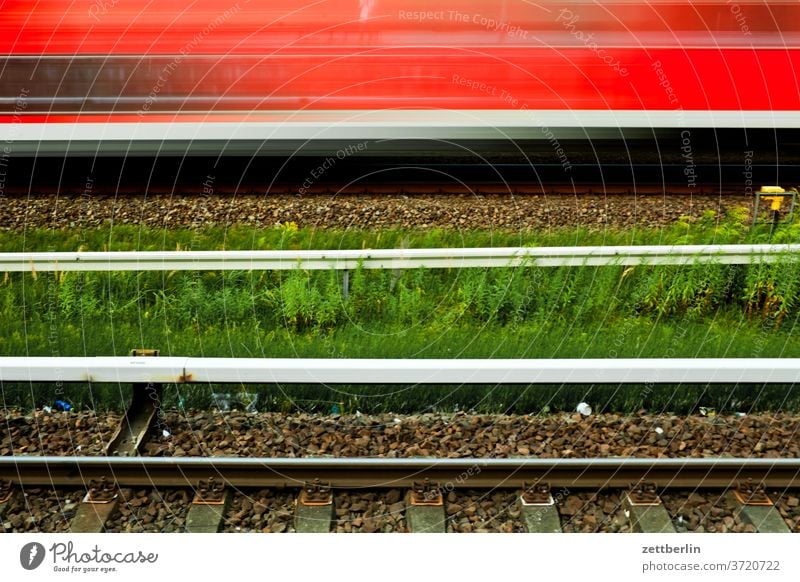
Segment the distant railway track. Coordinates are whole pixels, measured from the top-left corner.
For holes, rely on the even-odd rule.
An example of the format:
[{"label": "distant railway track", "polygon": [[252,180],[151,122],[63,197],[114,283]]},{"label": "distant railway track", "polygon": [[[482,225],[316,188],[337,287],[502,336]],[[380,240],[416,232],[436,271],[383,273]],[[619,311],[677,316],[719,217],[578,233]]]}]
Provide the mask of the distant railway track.
[{"label": "distant railway track", "polygon": [[[468,183],[451,186],[432,183],[400,183],[351,187],[315,185],[302,195],[297,195],[298,184],[273,186],[271,182],[210,180],[207,171],[192,181],[177,180],[172,184],[122,179],[108,181],[84,176],[83,181],[50,184],[34,181],[26,185],[6,185],[0,227],[8,230],[98,228],[128,224],[160,229],[201,228],[239,224],[257,229],[292,224],[302,228],[379,230],[389,228],[480,230],[499,229],[522,231],[557,228],[657,228],[671,225],[686,215],[690,221],[707,216],[720,219],[744,207],[746,220],[753,220],[756,198],[742,187],[699,186],[693,189],[635,186],[587,189],[577,185],[486,184]],[[772,221],[768,203],[760,203],[758,222]],[[788,198],[781,209],[781,221],[788,216],[791,207]]]},{"label": "distant railway track", "polygon": [[[547,181],[542,183],[513,181],[506,183],[499,182],[451,183],[422,182],[414,183],[384,184],[377,183],[331,184],[312,185],[304,189],[307,195],[333,195],[352,196],[356,195],[455,196],[509,196],[640,196],[736,196],[747,195],[741,183],[713,184],[701,183],[689,187],[686,183],[668,182],[657,184],[631,181],[625,182],[592,183]],[[268,195],[290,195],[297,194],[302,185],[278,184],[269,186]]]},{"label": "distant railway track", "polygon": [[[667,182],[656,184],[635,181],[598,183],[544,181],[540,183],[511,181],[477,182],[407,182],[397,181],[390,183],[368,182],[340,183],[316,183],[304,186],[302,182],[294,183],[255,183],[245,180],[238,182],[229,180],[221,181],[210,181],[215,196],[260,195],[271,197],[309,198],[331,196],[351,197],[356,196],[400,196],[415,197],[446,196],[503,197],[512,196],[525,197],[548,196],[624,197],[629,196],[654,197],[733,197],[752,196],[757,188],[751,185],[749,189],[742,183],[700,183],[690,186],[685,183]],[[90,177],[92,196],[179,195],[204,195],[204,180],[192,182],[182,181],[154,181],[141,184],[134,179],[107,185],[98,184]],[[12,184],[7,186],[5,192],[9,196],[29,196],[34,198],[55,195],[68,197],[81,195],[87,187],[85,182],[64,181],[57,184],[33,182],[24,185]],[[793,185],[789,182],[787,188]]]},{"label": "distant railway track", "polygon": [[[607,183],[557,182],[548,181],[540,183],[502,182],[487,182],[461,183],[456,181],[451,183],[425,182],[388,184],[382,183],[314,184],[305,187],[301,184],[271,184],[260,188],[260,193],[270,196],[295,196],[299,195],[318,196],[468,196],[484,197],[507,196],[529,197],[534,196],[559,196],[616,197],[620,196],[665,197],[712,196],[728,197],[752,195],[754,188],[747,192],[742,183],[714,184],[699,183],[688,187],[685,183],[667,182],[659,184],[614,181]],[[226,185],[219,194],[253,193],[254,189],[246,183],[240,185]],[[148,187],[155,192],[172,193],[186,193],[182,185]]]}]

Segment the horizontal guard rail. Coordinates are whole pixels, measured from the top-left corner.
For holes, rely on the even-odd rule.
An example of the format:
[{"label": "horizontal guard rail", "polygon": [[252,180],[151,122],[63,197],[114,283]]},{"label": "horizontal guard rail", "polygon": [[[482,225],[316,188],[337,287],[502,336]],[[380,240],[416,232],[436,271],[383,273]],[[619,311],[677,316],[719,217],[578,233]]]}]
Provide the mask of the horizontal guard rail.
[{"label": "horizontal guard rail", "polygon": [[716,383],[789,384],[800,381],[800,358],[600,359],[313,359],[291,358],[211,358],[175,357],[141,358],[125,356],[95,357],[0,357],[0,382],[187,383],[193,383],[412,384],[601,384],[632,383],[651,384]]},{"label": "horizontal guard rail", "polygon": [[642,265],[678,265],[699,263],[744,264],[796,259],[800,251],[800,244],[775,245],[758,244],[752,245],[607,246],[583,247],[522,247],[407,249],[239,251],[140,251],[118,252],[46,252],[0,253],[0,272],[66,272],[244,270],[351,270],[359,267],[367,269],[460,268],[536,266],[541,267],[573,266]]}]

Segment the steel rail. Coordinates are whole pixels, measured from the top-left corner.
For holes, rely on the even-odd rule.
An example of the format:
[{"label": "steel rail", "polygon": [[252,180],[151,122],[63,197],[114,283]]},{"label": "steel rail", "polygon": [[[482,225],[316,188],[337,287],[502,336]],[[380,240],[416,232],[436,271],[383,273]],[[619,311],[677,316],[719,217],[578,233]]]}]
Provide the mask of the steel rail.
[{"label": "steel rail", "polygon": [[0,382],[170,383],[187,384],[227,383],[332,384],[523,384],[682,384],[686,383],[757,384],[789,384],[800,382],[800,358],[580,359],[348,359],[159,357],[153,358],[102,356],[98,357],[0,357]]},{"label": "steel rail", "polygon": [[570,266],[643,265],[679,265],[699,263],[734,264],[796,260],[800,252],[799,244],[756,244],[748,245],[608,246],[580,247],[509,247],[487,248],[306,250],[174,251],[86,252],[40,252],[0,253],[0,272],[63,272],[247,270],[323,270],[384,269],[497,267],[535,266],[540,267]]},{"label": "steel rail", "polygon": [[211,477],[231,487],[297,487],[316,478],[329,482],[335,487],[360,488],[406,487],[426,478],[442,487],[469,488],[520,487],[523,483],[541,479],[556,487],[583,488],[626,487],[643,479],[656,483],[659,487],[682,488],[709,487],[726,489],[747,478],[770,487],[783,488],[800,486],[800,459],[742,458],[668,458],[648,459],[632,458],[568,459],[512,458],[508,459],[354,458],[338,458],[124,457],[72,457],[2,456],[0,460],[0,478],[25,486],[63,486],[86,487],[90,481],[105,478],[122,486],[195,487],[199,481]]}]

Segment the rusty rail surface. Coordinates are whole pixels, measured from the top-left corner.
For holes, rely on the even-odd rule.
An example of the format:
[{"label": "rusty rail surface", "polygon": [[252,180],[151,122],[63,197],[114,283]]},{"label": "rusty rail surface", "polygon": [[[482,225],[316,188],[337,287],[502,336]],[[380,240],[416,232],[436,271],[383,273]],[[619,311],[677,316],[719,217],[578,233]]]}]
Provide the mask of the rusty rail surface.
[{"label": "rusty rail surface", "polygon": [[573,459],[513,458],[509,459],[355,458],[329,458],[127,457],[0,456],[0,478],[24,486],[63,486],[86,487],[90,481],[105,478],[121,486],[196,487],[199,482],[213,477],[215,481],[233,487],[298,487],[317,478],[340,488],[383,488],[406,487],[425,479],[453,488],[514,488],[539,479],[554,487],[585,488],[628,487],[631,483],[646,480],[664,488],[727,488],[748,479],[776,488],[800,487],[800,458],[786,459],[723,458],[655,459],[625,458]]}]

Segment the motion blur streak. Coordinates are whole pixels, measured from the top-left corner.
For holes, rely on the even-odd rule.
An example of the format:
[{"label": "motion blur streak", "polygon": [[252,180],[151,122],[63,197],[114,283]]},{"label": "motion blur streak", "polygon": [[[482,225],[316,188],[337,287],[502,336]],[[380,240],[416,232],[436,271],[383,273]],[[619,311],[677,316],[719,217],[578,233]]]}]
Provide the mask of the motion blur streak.
[{"label": "motion blur streak", "polygon": [[402,109],[603,110],[799,111],[800,29],[796,1],[742,2],[548,2],[447,0],[434,6],[420,0],[320,0],[302,4],[286,0],[175,0],[168,3],[143,0],[0,0],[0,96],[0,112],[11,113],[21,86],[31,88],[24,114],[49,113],[136,113],[142,116],[167,112],[202,111]]}]

